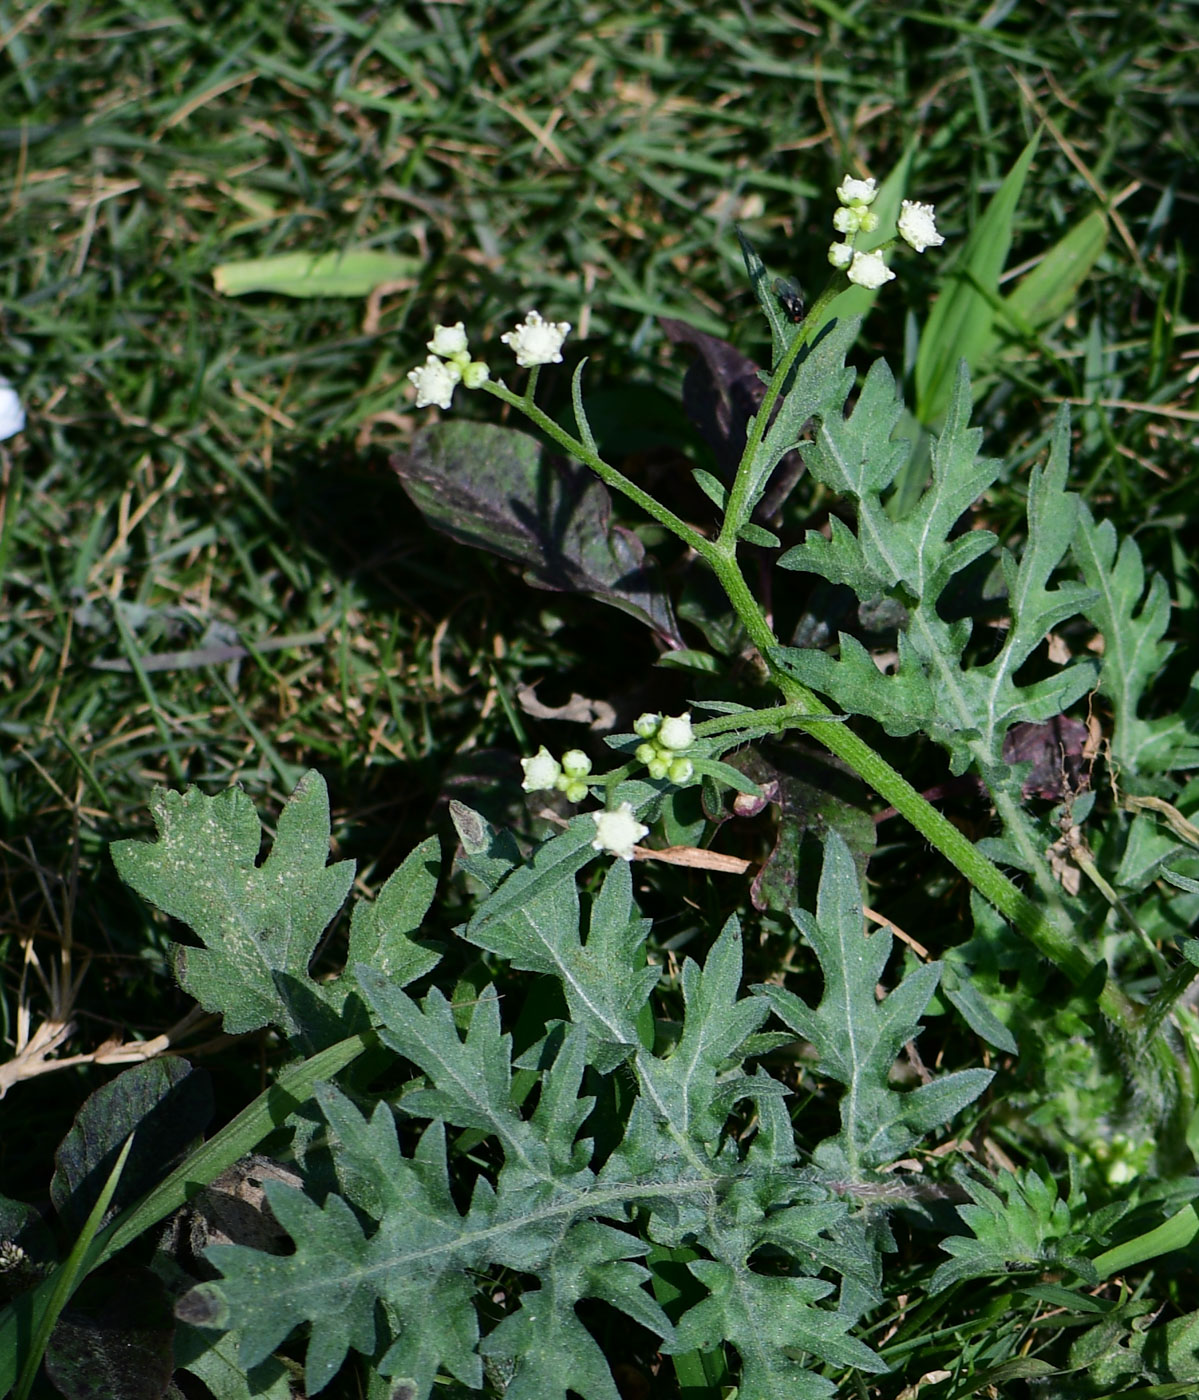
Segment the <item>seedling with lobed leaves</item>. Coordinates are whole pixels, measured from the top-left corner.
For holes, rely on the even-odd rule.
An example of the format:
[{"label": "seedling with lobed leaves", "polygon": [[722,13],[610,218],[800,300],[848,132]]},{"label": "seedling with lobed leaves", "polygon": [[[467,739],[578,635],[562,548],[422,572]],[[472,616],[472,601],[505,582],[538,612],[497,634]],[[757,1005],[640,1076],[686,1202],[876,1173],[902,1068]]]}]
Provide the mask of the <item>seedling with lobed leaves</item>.
[{"label": "seedling with lobed leaves", "polygon": [[[725,693],[704,702],[713,719],[647,714],[608,743],[623,762],[599,774],[579,751],[525,758],[526,789],[603,802],[525,852],[516,837],[455,804],[461,871],[482,889],[451,958],[417,937],[440,879],[434,841],[413,852],[372,903],[354,906],[344,969],[314,977],[313,959],[354,878],[350,862],[331,864],[325,785],[309,773],[281,815],[272,853],[258,865],[259,821],[243,794],[158,793],[155,844],[117,843],[113,859],[133,889],[189,926],[202,946],[178,949],[178,980],[233,1033],[269,1028],[297,1059],[276,1093],[200,1149],[201,1181],[284,1127],[303,1189],[267,1179],[263,1190],[292,1253],[224,1242],[203,1252],[218,1275],[180,1298],[178,1355],[214,1389],[214,1356],[229,1357],[247,1394],[277,1394],[276,1354],[301,1329],[306,1391],[318,1394],[362,1357],[368,1395],[424,1397],[436,1391],[611,1400],[619,1393],[596,1329],[613,1310],[630,1321],[645,1353],[671,1358],[680,1386],[711,1396],[733,1382],[744,1399],[829,1396],[856,1371],[882,1376],[908,1353],[926,1312],[906,1313],[873,1349],[864,1340],[891,1295],[898,1208],[941,1231],[948,1259],[916,1280],[928,1294],[1018,1270],[1057,1270],[1055,1302],[1091,1306],[1076,1289],[1191,1242],[1199,1222],[1183,1191],[1165,1192],[1133,1237],[1111,1244],[1126,1203],[1091,1212],[1081,1188],[1060,1194],[1047,1170],[939,1182],[912,1170],[912,1158],[987,1091],[993,1068],[924,1071],[911,1045],[925,1017],[953,1007],[971,1033],[1010,1056],[1037,1036],[1035,993],[998,975],[1026,958],[1023,938],[1076,989],[1057,1013],[1072,1034],[1108,1049],[1111,1117],[1136,1106],[1136,1152],[1176,1166],[1195,1148],[1193,1019],[1180,1003],[1198,959],[1181,929],[1197,901],[1190,814],[1199,797],[1173,775],[1199,765],[1194,694],[1175,716],[1141,713],[1168,652],[1165,590],[1068,489],[1069,418],[1059,416],[1047,463],[1030,474],[1024,539],[1009,549],[989,530],[962,528],[1001,470],[980,456],[967,372],[960,370],[923,484],[908,446],[892,437],[903,409],[886,365],[871,368],[849,412],[856,320],[830,314],[836,279],[799,323],[747,242],[746,268],[771,329],[774,368],[757,383],[726,478],[696,471],[720,522],[706,534],[601,458],[574,375],[575,436],[534,402],[538,366],[558,361],[568,327],[531,315],[505,339],[533,376],[519,396],[470,356],[463,327],[439,327],[415,381],[421,401],[448,405],[457,384],[493,393],[600,479],[552,464],[539,443],[508,428],[455,423],[426,430],[399,471],[436,526],[523,564],[536,585],[587,593],[633,616]],[[824,983],[817,1005],[775,982],[742,992],[742,934],[736,917],[665,985],[660,941],[634,902],[630,858],[660,823],[672,844],[709,837],[729,788],[760,809],[773,797],[784,811],[770,876],[754,881],[754,902],[791,923]],[[905,818],[975,886],[975,937],[941,961],[891,968],[892,934],[864,932],[860,881],[871,843],[835,799],[813,800],[762,752],[732,753],[798,731],[819,742]],[[841,503],[824,534],[812,531],[777,562],[843,588],[896,628],[896,667],[887,675],[850,628],[822,649],[780,645],[741,564],[743,548],[776,549],[786,494],[768,494],[786,460]],[[1089,845],[1081,833],[1097,794],[1065,789],[1052,822],[1028,806],[1029,766],[1011,764],[1012,745],[1091,693],[1111,704],[1110,792]],[[675,608],[639,537],[612,519],[613,489],[676,535],[720,584],[735,622],[704,628],[715,654],[687,651]],[[851,718],[867,717],[891,737],[922,734],[989,795],[1001,829],[976,845],[861,737]],[[187,1163],[75,1252],[72,1279],[182,1202]],[[837,264],[865,289],[887,280],[881,256],[849,246],[870,228],[873,182],[845,180]],[[988,649],[953,594],[994,555],[1003,629]],[[64,1288],[46,1286],[0,1318],[0,1375],[21,1334],[44,1336]],[[791,904],[801,831],[825,841],[815,913]],[[1177,1327],[1163,1354],[1132,1357],[1130,1373],[1185,1384],[1195,1377]],[[1048,633],[1075,625],[1103,635],[1103,655],[1050,663],[1040,651]],[[761,663],[756,704],[742,703],[730,662],[750,646]],[[1091,1351],[1121,1344],[1123,1316],[1104,1300]],[[818,1097],[796,1107],[796,1050],[813,1059]],[[477,949],[467,996],[447,993],[461,948]],[[1044,1374],[1045,1363],[1021,1360],[972,1369],[980,1377]],[[541,989],[508,1015],[503,989],[524,977]],[[915,246],[930,246],[931,213],[904,211]],[[899,1059],[918,1067],[920,1087],[901,1088],[894,1071]],[[106,1138],[93,1166],[110,1173],[120,1144]],[[709,336],[699,346],[707,367],[729,358]],[[161,1270],[182,1290],[179,1259],[160,1255]],[[1072,862],[1089,882],[1068,888],[1059,866]],[[596,852],[622,857],[596,877]],[[1000,867],[1030,876],[1026,894]],[[1135,999],[1115,971],[1140,978]]]}]

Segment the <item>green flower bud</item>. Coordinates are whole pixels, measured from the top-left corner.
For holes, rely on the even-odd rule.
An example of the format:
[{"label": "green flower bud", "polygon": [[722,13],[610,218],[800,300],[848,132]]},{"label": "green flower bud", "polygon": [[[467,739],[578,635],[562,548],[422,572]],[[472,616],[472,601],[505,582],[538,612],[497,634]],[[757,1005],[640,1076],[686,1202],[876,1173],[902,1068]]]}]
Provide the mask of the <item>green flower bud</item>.
[{"label": "green flower bud", "polygon": [[648,764],[648,771],[651,778],[660,780],[667,776],[669,769],[669,763],[661,758],[656,758]]},{"label": "green flower bud", "polygon": [[568,801],[575,803],[582,801],[587,795],[589,790],[588,786],[585,782],[577,781],[572,781],[564,789],[564,793]]},{"label": "green flower bud", "polygon": [[690,781],[694,774],[694,766],[690,759],[679,758],[670,763],[668,774],[671,782],[682,785]]},{"label": "green flower bud", "polygon": [[638,737],[645,739],[652,739],[657,733],[662,721],[662,715],[654,713],[644,713],[635,721],[633,728]]},{"label": "green flower bud", "polygon": [[648,764],[655,760],[658,756],[658,750],[654,744],[647,743],[638,746],[635,752],[635,756],[638,761],[642,763]]},{"label": "green flower bud", "polygon": [[565,752],[562,756],[561,763],[564,771],[569,778],[576,779],[583,778],[591,772],[592,766],[591,759],[583,752],[577,749],[573,749]]}]

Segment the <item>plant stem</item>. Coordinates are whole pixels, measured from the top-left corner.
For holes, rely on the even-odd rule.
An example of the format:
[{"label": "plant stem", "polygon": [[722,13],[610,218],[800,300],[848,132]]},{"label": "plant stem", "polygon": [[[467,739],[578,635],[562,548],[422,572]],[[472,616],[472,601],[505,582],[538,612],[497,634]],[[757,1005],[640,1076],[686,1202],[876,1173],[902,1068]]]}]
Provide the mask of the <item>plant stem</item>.
[{"label": "plant stem", "polygon": [[791,370],[803,349],[822,327],[823,311],[840,289],[830,280],[772,372],[762,403],[756,413],[727,503],[724,521],[716,544],[728,551],[735,548],[736,540],[749,512],[747,506],[755,478],[753,469],[771,420],[773,410]]},{"label": "plant stem", "polygon": [[620,472],[602,459],[588,446],[570,434],[538,407],[529,397],[515,394],[501,381],[488,381],[482,387],[499,399],[520,411],[578,461],[593,471],[603,481],[626,496],[704,557],[710,558],[713,546],[710,541]]}]

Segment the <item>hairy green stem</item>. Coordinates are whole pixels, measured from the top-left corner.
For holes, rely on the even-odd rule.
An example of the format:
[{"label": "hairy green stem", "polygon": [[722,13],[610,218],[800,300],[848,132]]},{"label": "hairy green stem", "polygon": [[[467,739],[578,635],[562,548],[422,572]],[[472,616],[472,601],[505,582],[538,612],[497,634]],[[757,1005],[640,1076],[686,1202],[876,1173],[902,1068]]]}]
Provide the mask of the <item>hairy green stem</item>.
[{"label": "hairy green stem", "polygon": [[712,545],[710,541],[603,459],[582,441],[574,437],[540,409],[529,396],[516,395],[501,381],[489,381],[482,386],[494,396],[520,411],[572,456],[595,473],[606,484],[621,492],[704,557],[710,558]]},{"label": "hairy green stem", "polygon": [[734,550],[739,533],[749,513],[749,498],[754,482],[753,467],[766,435],[774,409],[789,375],[802,350],[822,327],[823,312],[841,287],[830,280],[772,372],[763,400],[754,418],[733,486],[730,492],[717,545],[727,552]]},{"label": "hairy green stem", "polygon": [[[1091,972],[1092,961],[1074,939],[1056,926],[1006,875],[849,726],[828,724],[810,730],[819,743],[845,762],[950,861],[1035,947],[1065,972],[1075,984],[1081,984]],[[768,663],[777,641],[738,567],[733,547],[719,549],[713,565],[749,636]],[[801,683],[771,667],[773,677],[791,707],[801,716],[832,715],[833,711]],[[1140,1011],[1109,978],[1099,998],[1100,1009],[1127,1033],[1138,1025]]]}]

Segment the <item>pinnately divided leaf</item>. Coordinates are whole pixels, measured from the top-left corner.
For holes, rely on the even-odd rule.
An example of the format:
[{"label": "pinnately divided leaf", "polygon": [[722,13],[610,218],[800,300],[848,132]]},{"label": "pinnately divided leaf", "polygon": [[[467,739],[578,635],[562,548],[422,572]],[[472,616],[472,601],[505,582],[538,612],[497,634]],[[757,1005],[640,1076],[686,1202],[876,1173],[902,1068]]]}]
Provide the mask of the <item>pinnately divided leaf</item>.
[{"label": "pinnately divided leaf", "polygon": [[1017,1175],[1004,1171],[991,1189],[969,1176],[959,1176],[974,1204],[958,1206],[958,1214],[972,1234],[949,1236],[940,1247],[953,1257],[938,1267],[930,1283],[935,1292],[963,1279],[1005,1274],[1012,1269],[1065,1265],[1091,1283],[1099,1278],[1093,1266],[1077,1252],[1082,1242],[1071,1234],[1072,1214],[1069,1203],[1059,1198],[1054,1182],[1031,1168]]},{"label": "pinnately divided leaf", "polygon": [[211,798],[192,787],[183,794],[156,789],[151,807],[158,834],[157,842],[118,841],[110,849],[120,877],[151,903],[190,926],[204,945],[202,949],[178,947],[175,970],[182,985],[208,1010],[223,1013],[226,1032],[235,1035],[273,1024],[292,1034],[302,1029],[296,1012],[282,990],[281,977],[295,979],[321,997],[319,986],[308,979],[308,966],[321,935],[342,906],[354,877],[353,861],[328,864],[330,830],[327,788],[319,773],[306,773],[280,815],[273,850],[260,866],[256,864],[263,833],[249,797],[238,787]]},{"label": "pinnately divided leaf", "polygon": [[[822,1400],[836,1389],[815,1367],[886,1369],[851,1328],[881,1297],[879,1243],[867,1220],[817,1176],[799,1173],[784,1084],[742,1064],[772,1003],[761,995],[741,995],[742,949],[736,921],[728,922],[701,965],[687,958],[681,973],[684,1010],[681,1034],[664,1055],[612,1036],[612,1023],[628,1029],[649,985],[627,863],[616,861],[592,902],[587,943],[579,938],[580,905],[565,892],[578,868],[568,838],[557,856],[524,868],[529,900],[503,899],[504,879],[484,901],[479,938],[509,940],[517,957],[542,959],[579,1007],[607,1006],[603,1016],[582,1009],[573,1023],[551,1022],[535,1058],[540,1085],[531,1099],[513,1091],[512,1044],[501,1022],[502,999],[488,986],[471,1006],[465,1032],[457,1009],[435,988],[419,1003],[380,968],[360,964],[352,971],[381,1041],[419,1076],[397,1098],[366,1110],[330,1084],[317,1093],[338,1186],[318,1199],[272,1187],[271,1209],[295,1242],[295,1253],[277,1257],[230,1245],[208,1253],[224,1277],[189,1294],[188,1316],[238,1321],[245,1367],[265,1358],[297,1327],[307,1325],[306,1383],[312,1395],[328,1384],[351,1349],[373,1356],[377,1372],[424,1400],[444,1373],[472,1391],[482,1387],[484,1359],[507,1379],[506,1395],[534,1400],[618,1400],[615,1382],[576,1304],[598,1298],[637,1321],[670,1354],[726,1342],[738,1352],[743,1400],[772,1400],[781,1393]],[[867,1100],[890,1093],[872,1079],[887,1050],[909,1035],[926,995],[908,994],[905,1015],[874,1008],[872,972],[863,965],[852,976],[854,1011],[884,1018],[868,1073],[855,1071],[854,1089],[873,1127],[886,1120]],[[642,1259],[654,1244],[674,1248],[686,1239],[696,1289],[674,1327],[655,1300]],[[852,857],[832,838],[820,920],[831,932],[862,923]],[[930,1124],[979,1090],[963,1082],[934,1105],[898,1093],[891,1120]],[[499,1323],[481,1327],[473,1295],[496,1272],[529,1281],[508,1293]],[[478,1143],[468,1192],[453,1187],[446,1125]],[[597,1045],[621,1079],[624,1104],[597,1098]],[[514,911],[552,897],[556,926],[550,934],[547,912],[521,924]],[[764,1249],[782,1266],[763,1271],[757,1258]],[[833,1016],[829,1037],[845,1027]]]},{"label": "pinnately divided leaf", "polygon": [[[113,843],[111,855],[122,878],[149,901],[191,927],[205,947],[177,947],[175,966],[180,982],[207,1010],[222,1013],[229,1034],[245,1033],[269,1025],[321,1045],[346,1033],[337,1019],[356,984],[349,974],[320,983],[309,976],[309,964],[321,935],[342,906],[354,877],[353,861],[328,864],[330,829],[327,787],[318,773],[308,772],[281,811],[272,850],[260,866],[257,862],[263,832],[253,806],[239,788],[211,798],[192,787],[182,794],[159,790],[151,804],[159,839],[153,843],[130,840]],[[423,842],[390,877],[373,902],[360,901],[354,906],[349,935],[349,961],[367,963],[401,987],[426,973],[440,960],[438,951],[414,938],[436,892],[439,860],[436,838]]]},{"label": "pinnately divided leaf", "polygon": [[592,908],[589,935],[584,946],[579,931],[580,908],[575,876],[579,866],[594,858],[590,843],[596,830],[590,816],[577,817],[568,830],[541,847],[531,865],[517,868],[481,906],[464,932],[470,942],[507,958],[515,969],[553,975],[561,981],[573,1022],[588,1029],[595,1066],[605,1073],[626,1057],[637,1040],[636,1019],[658,978],[658,969],[647,968],[639,951],[648,933],[649,922],[639,918],[633,905],[628,862],[618,861],[611,866]]},{"label": "pinnately divided leaf", "polygon": [[1116,528],[1108,521],[1096,522],[1084,503],[1071,551],[1094,595],[1085,612],[1102,636],[1104,647],[1098,688],[1111,699],[1113,711],[1112,755],[1124,775],[1199,767],[1199,683],[1193,684],[1188,700],[1176,714],[1158,719],[1143,718],[1137,713],[1149,685],[1159,675],[1175,647],[1163,639],[1170,624],[1171,602],[1165,577],[1154,572],[1145,590],[1145,574],[1139,547],[1130,535],[1117,548]]},{"label": "pinnately divided leaf", "polygon": [[818,1071],[844,1086],[841,1133],[817,1147],[815,1157],[822,1167],[854,1184],[904,1154],[923,1134],[944,1123],[983,1092],[993,1076],[989,1070],[969,1069],[935,1079],[913,1091],[899,1093],[887,1080],[899,1048],[916,1035],[921,1016],[940,979],[940,963],[925,964],[904,978],[880,1003],[875,994],[891,951],[892,937],[887,929],[865,934],[856,868],[847,847],[836,832],[829,832],[816,916],[802,910],[793,911],[794,920],[820,961],[825,984],[823,997],[815,1010],[787,989],[772,985],[755,987],[784,1023],[813,1045],[819,1056]]},{"label": "pinnately divided leaf", "polygon": [[814,532],[779,560],[784,567],[809,571],[851,587],[864,603],[886,595],[903,605],[908,619],[898,638],[898,664],[893,675],[883,675],[859,641],[842,633],[839,659],[817,650],[774,648],[773,659],[788,673],[831,698],[848,712],[874,716],[895,736],[922,730],[949,750],[954,774],[974,764],[993,790],[1011,780],[1002,756],[1003,735],[1017,721],[1045,721],[1078,699],[1095,683],[1096,669],[1091,661],[1074,662],[1038,681],[1020,685],[1013,677],[1054,626],[1085,608],[1094,596],[1090,589],[1068,580],[1049,588],[1049,579],[1070,546],[1078,520],[1078,498],[1065,490],[1069,456],[1069,425],[1065,410],[1058,418],[1048,465],[1033,470],[1029,482],[1027,543],[1018,563],[1006,550],[1000,555],[1012,617],[1001,647],[987,664],[968,665],[964,653],[972,631],[970,619],[944,620],[937,605],[954,576],[996,545],[995,536],[978,529],[953,536],[958,522],[996,477],[999,463],[978,456],[982,433],[969,427],[970,389],[965,369],[960,373],[943,432],[932,450],[932,480],[922,496],[897,521],[890,518],[881,496],[903,463],[904,449],[890,440],[901,409],[889,369],[879,361],[872,367],[852,414],[823,419],[815,442],[800,449],[814,477],[856,504],[856,530],[833,517],[828,540]]},{"label": "pinnately divided leaf", "polygon": [[[221,1278],[193,1289],[179,1303],[179,1317],[197,1329],[224,1329],[245,1372],[261,1365],[302,1328],[306,1393],[320,1394],[358,1352],[395,1391],[426,1400],[442,1376],[475,1393],[499,1375],[513,1400],[620,1400],[583,1300],[599,1300],[636,1322],[668,1356],[726,1346],[738,1356],[741,1400],[828,1400],[837,1385],[824,1371],[887,1369],[852,1329],[882,1301],[881,1255],[889,1237],[878,1213],[854,1205],[856,1188],[979,1095],[991,1076],[969,1069],[901,1094],[887,1076],[937,985],[938,965],[918,969],[877,1002],[891,935],[865,936],[855,862],[839,835],[829,834],[817,913],[794,915],[824,969],[826,993],[815,1010],[779,986],[742,991],[743,950],[737,919],[729,919],[701,962],[686,957],[679,972],[682,1025],[651,1048],[644,1023],[659,969],[646,963],[647,924],[634,903],[631,863],[614,860],[583,903],[576,878],[592,859],[593,821],[581,815],[523,864],[516,843],[464,807],[455,810],[468,870],[488,888],[474,917],[457,932],[464,941],[558,983],[570,1019],[551,1019],[515,1069],[505,1001],[494,984],[456,1005],[436,986],[418,1000],[404,986],[431,969],[438,954],[415,937],[437,887],[436,843],[421,845],[350,924],[351,967],[319,983],[308,974],[316,939],[341,906],[352,869],[326,863],[330,829],[324,784],[310,775],[282,812],[273,849],[258,866],[259,824],[244,794],[158,796],[158,843],[121,843],[114,857],[126,878],[162,908],[190,923],[205,944],[180,965],[187,984],[241,1029],[271,1023],[297,1035],[367,1017],[400,1082],[379,1100],[324,1082],[314,1092],[326,1131],[306,1117],[298,1158],[306,1174],[319,1155],[320,1174],[301,1190],[268,1183],[270,1209],[295,1248],[278,1256],[233,1243],[207,1251]],[[817,1049],[821,1072],[844,1086],[841,1129],[800,1169],[785,1083],[745,1062],[780,1043],[759,1031],[772,1010]],[[670,1318],[654,1295],[646,1256],[680,1249],[691,1279]],[[626,782],[617,790],[647,814],[658,798],[655,788]],[[498,1277],[507,1281],[480,1306],[479,1289]],[[295,1007],[324,1021],[296,1022]]]}]

